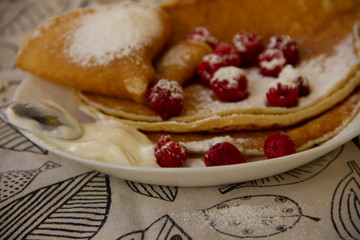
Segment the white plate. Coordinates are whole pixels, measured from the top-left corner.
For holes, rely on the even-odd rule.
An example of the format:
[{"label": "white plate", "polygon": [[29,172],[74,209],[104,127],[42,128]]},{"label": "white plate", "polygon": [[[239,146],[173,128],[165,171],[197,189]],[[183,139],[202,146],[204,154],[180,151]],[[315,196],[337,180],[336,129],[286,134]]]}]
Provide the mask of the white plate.
[{"label": "white plate", "polygon": [[[276,159],[264,160],[235,165],[203,168],[199,167],[195,168],[159,168],[131,167],[114,164],[106,163],[90,159],[83,158],[65,153],[33,134],[23,132],[31,141],[48,150],[62,156],[83,164],[98,171],[123,179],[151,184],[175,186],[206,186],[227,184],[248,181],[271,176],[296,168],[313,160],[340,146],[360,134],[360,113],[356,117],[346,128],[333,138],[321,145],[312,149]],[[28,75],[18,88],[14,97],[15,100],[30,100],[35,101],[41,99],[48,99],[64,107],[74,114],[77,119],[81,122],[91,121],[90,119],[78,110],[76,101],[73,96],[71,89]]]}]

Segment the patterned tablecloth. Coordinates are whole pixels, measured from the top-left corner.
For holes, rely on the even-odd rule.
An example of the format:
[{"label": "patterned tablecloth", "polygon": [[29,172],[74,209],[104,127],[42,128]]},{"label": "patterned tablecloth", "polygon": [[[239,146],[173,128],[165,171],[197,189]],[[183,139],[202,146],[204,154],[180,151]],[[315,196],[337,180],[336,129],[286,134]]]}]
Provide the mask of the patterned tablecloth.
[{"label": "patterned tablecloth", "polygon": [[[0,121],[0,239],[167,239],[171,240],[188,239],[305,239],[360,239],[360,146],[357,138],[304,166],[276,176],[248,182],[242,182],[225,186],[184,188],[180,187],[150,185],[117,179],[85,167],[74,162],[51,153],[34,144],[13,128]],[[16,68],[14,61],[18,47],[28,32],[45,19],[78,7],[85,7],[93,3],[86,0],[0,0],[0,109],[5,108],[11,101],[13,93],[22,80],[25,74]]]}]

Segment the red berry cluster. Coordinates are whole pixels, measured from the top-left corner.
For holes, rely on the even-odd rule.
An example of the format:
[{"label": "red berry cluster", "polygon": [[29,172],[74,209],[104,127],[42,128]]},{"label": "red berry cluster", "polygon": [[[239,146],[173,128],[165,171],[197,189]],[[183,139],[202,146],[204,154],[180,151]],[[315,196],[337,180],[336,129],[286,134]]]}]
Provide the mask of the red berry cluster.
[{"label": "red berry cluster", "polygon": [[[212,54],[205,56],[199,64],[198,67],[198,74],[203,83],[207,85],[211,86],[210,80],[215,72],[219,69],[223,67],[232,66],[240,68],[241,67],[247,67],[255,64],[259,54],[261,53],[264,47],[263,41],[261,37],[256,35],[252,33],[244,32],[239,33],[235,34],[231,42],[232,43],[221,42],[216,45]],[[212,33],[209,29],[206,33]]]},{"label": "red berry cluster", "polygon": [[[243,31],[234,35],[230,43],[222,42],[218,41],[210,29],[206,27],[197,27],[188,34],[187,39],[202,41],[213,47],[213,53],[206,55],[198,65],[197,72],[203,84],[210,87],[220,100],[231,102],[243,100],[248,96],[247,88],[248,84],[248,80],[245,72],[239,73],[242,68],[251,66],[257,64],[262,75],[271,77],[278,78],[284,68],[290,64],[294,64],[298,61],[299,55],[298,45],[294,39],[286,35],[274,36],[269,39],[269,44],[264,52],[264,42],[262,38],[256,34]],[[181,86],[171,81],[161,80],[148,92],[147,99],[149,108],[159,114],[164,121],[181,113],[184,102],[184,93]],[[268,106],[291,107],[297,105],[298,97],[309,95],[310,90],[309,83],[305,77],[299,75],[294,81],[297,87],[286,85],[280,82],[268,90],[267,94]],[[238,71],[233,69],[238,68]]]},{"label": "red berry cluster", "polygon": [[210,86],[210,80],[215,72],[219,69],[226,66],[225,61],[222,57],[214,53],[212,53],[203,57],[202,61],[198,64],[197,71],[203,84],[207,85],[205,86]]},{"label": "red berry cluster", "polygon": [[258,60],[258,65],[263,75],[273,77],[277,77],[284,67],[288,64],[294,65],[297,63],[299,56],[299,52],[297,42],[291,37],[287,35],[280,35],[278,36],[274,36],[270,37],[269,42],[267,48],[264,52],[259,55]]},{"label": "red berry cluster", "polygon": [[[214,49],[213,53],[206,55],[198,65],[198,74],[201,80],[205,85],[210,86],[219,99],[223,101],[238,101],[247,97],[247,78],[246,74],[235,77],[232,71],[225,74],[221,71],[223,77],[220,83],[218,73],[222,69],[231,69],[229,66],[240,68],[248,67],[256,64],[262,74],[268,77],[278,78],[286,66],[293,65],[298,61],[299,56],[299,52],[297,43],[294,39],[287,35],[272,36],[266,49],[264,51],[264,42],[262,38],[256,34],[243,31],[234,35],[230,43],[221,42],[216,45],[213,44],[219,41],[213,40],[211,45]],[[309,82],[305,77],[299,74],[296,78],[292,80],[295,84],[287,85],[280,82],[268,90],[267,96],[268,106],[289,107],[297,105],[299,97],[308,95],[310,91]],[[200,38],[196,39],[216,39],[211,31],[206,27],[206,37]],[[227,80],[223,79],[226,75]]]},{"label": "red berry cluster", "polygon": [[299,52],[297,42],[291,37],[287,35],[282,35],[278,36],[272,36],[269,41],[268,49],[277,49],[281,51],[284,55],[285,58],[288,63],[294,65],[297,63],[299,56]]},{"label": "red berry cluster", "polygon": [[[187,148],[178,142],[174,142],[169,135],[164,135],[159,138],[156,144],[154,151],[157,162],[161,167],[181,167],[188,157],[188,152]],[[228,142],[220,142],[210,147],[210,149],[204,154],[204,162],[207,167],[214,166],[219,166],[246,163],[246,161],[242,154],[236,146]],[[285,156],[296,153],[296,148],[293,139],[284,133],[274,132],[268,136],[264,143],[264,154],[270,159]]]},{"label": "red berry cluster", "polygon": [[214,54],[216,54],[222,58],[226,66],[240,66],[241,64],[241,59],[242,59],[240,54],[234,46],[228,43],[222,42],[216,46],[214,50]]},{"label": "red berry cluster", "polygon": [[[188,151],[186,147],[179,143],[172,140],[171,136],[167,135],[162,135],[158,140],[155,146],[154,151],[157,163],[162,167],[181,167],[186,160],[188,156]],[[235,164],[241,163],[245,163],[245,159],[239,150],[233,144],[226,142],[221,142],[223,143],[218,143],[211,147],[205,154],[204,158],[204,162],[206,166],[215,166]]]},{"label": "red berry cluster", "polygon": [[[239,74],[232,68],[226,68],[230,70],[227,74],[223,71],[219,74],[213,79],[214,74],[220,69],[231,66],[239,69],[241,66],[248,65],[253,55],[262,50],[263,46],[262,40],[256,36],[246,38],[239,38],[240,34],[234,36],[233,44],[222,42],[218,43],[214,48],[213,53],[205,56],[199,64],[197,71],[201,80],[205,85],[210,86],[219,99],[226,101],[238,101],[247,97],[247,78],[246,74]],[[239,51],[237,47],[240,43],[240,41],[244,41],[242,51]],[[229,79],[223,79],[224,75]],[[209,29],[208,32],[212,33]]]}]

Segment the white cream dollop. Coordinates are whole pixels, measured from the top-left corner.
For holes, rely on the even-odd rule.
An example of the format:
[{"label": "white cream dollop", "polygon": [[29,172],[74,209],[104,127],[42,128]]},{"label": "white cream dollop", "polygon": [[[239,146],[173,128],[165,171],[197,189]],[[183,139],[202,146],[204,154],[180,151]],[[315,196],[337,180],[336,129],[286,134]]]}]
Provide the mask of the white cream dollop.
[{"label": "white cream dollop", "polygon": [[83,136],[79,139],[70,141],[51,138],[44,139],[47,143],[51,143],[53,147],[63,152],[83,158],[95,160],[103,162],[118,164],[124,166],[158,167],[154,154],[153,143],[143,134],[131,126],[116,124],[84,123],[82,125],[84,132]]}]

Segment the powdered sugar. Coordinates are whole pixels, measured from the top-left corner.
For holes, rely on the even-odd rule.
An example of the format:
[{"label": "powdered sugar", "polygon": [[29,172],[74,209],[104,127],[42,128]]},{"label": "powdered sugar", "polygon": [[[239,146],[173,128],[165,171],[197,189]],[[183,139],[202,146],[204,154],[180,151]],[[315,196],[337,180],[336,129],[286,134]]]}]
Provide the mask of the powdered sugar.
[{"label": "powdered sugar", "polygon": [[75,62],[83,66],[100,65],[106,64],[115,59],[130,55],[132,51],[141,49],[150,44],[155,36],[161,33],[162,27],[157,10],[153,5],[124,3],[122,4],[102,6],[95,9],[94,13],[89,13],[79,17],[80,25],[76,30],[71,37],[71,43],[68,49],[65,49],[65,53]]},{"label": "powdered sugar", "polygon": [[235,224],[242,225],[256,229],[262,228],[271,224],[277,220],[278,221],[284,217],[278,214],[285,210],[281,207],[283,206],[269,207],[264,205],[260,205],[254,206],[242,204],[238,204],[224,207],[226,206],[219,205],[219,207],[208,210],[205,212],[208,218],[213,220],[214,223],[216,223],[217,228],[223,227],[224,228],[231,227],[229,228],[234,228]]}]

